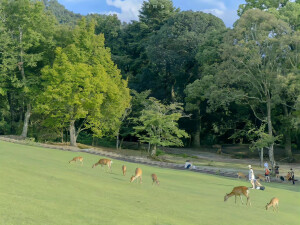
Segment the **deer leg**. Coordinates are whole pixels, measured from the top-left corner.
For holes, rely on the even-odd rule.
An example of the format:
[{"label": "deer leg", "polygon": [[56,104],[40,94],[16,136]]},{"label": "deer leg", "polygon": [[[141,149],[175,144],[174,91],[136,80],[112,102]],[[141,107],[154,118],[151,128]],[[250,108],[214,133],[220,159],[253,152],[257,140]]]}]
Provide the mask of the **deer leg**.
[{"label": "deer leg", "polygon": [[240,199],[242,203],[243,204],[244,204],[242,198],[240,194]]},{"label": "deer leg", "polygon": [[142,176],[140,176],[140,183],[142,183]]},{"label": "deer leg", "polygon": [[235,205],[236,203],[236,194],[235,196]]},{"label": "deer leg", "polygon": [[250,198],[251,197],[247,196],[247,206],[249,204],[251,206]]}]

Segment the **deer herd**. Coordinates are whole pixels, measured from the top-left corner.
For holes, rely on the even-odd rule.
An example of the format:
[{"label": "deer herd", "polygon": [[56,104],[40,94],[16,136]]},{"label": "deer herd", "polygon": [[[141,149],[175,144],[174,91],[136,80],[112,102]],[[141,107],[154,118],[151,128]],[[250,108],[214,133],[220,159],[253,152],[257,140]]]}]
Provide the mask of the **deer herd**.
[{"label": "deer herd", "polygon": [[[227,201],[229,197],[235,196],[235,204],[236,202],[236,197],[239,196],[242,203],[243,205],[242,195],[243,195],[247,198],[247,202],[246,205],[251,205],[249,194],[249,188],[245,186],[237,186],[239,187],[234,187],[231,193],[225,195],[224,197],[224,201]],[[107,166],[107,173],[109,169],[111,173],[112,171],[111,166],[113,162],[111,161],[113,160],[105,159],[100,159],[99,161],[94,164],[93,164],[92,168],[96,167],[96,166],[100,165],[102,166],[100,167]],[[265,207],[267,211],[270,207],[273,207],[273,211],[277,211],[278,213],[279,205],[279,199],[275,197],[271,199],[271,200]],[[130,179],[130,183],[134,181],[139,179],[139,182],[142,183],[142,169],[140,168],[136,168],[135,173],[135,175],[132,175]],[[158,179],[156,174],[151,174],[152,181],[152,185],[155,184],[159,185],[160,183]],[[81,162],[81,165],[83,165],[83,157],[78,156],[80,157],[74,157],[71,161],[70,159],[69,163],[74,162]],[[124,166],[123,164],[122,169],[123,176],[126,176],[126,172],[127,168],[125,164]],[[238,174],[237,172],[238,178],[246,178],[245,174],[239,172]]]}]

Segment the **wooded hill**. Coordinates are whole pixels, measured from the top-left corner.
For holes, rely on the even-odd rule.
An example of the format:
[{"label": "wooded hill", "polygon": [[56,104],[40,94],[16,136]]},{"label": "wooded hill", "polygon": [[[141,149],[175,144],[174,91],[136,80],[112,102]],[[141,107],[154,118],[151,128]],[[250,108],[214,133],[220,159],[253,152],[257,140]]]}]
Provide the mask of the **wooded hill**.
[{"label": "wooded hill", "polygon": [[72,145],[76,145],[77,138],[110,137],[117,140],[117,148],[123,140],[140,141],[149,144],[155,154],[156,146],[194,146],[230,143],[249,143],[251,149],[267,148],[271,162],[275,162],[273,151],[274,144],[284,146],[287,156],[292,160],[292,153],[300,150],[300,46],[300,1],[280,1],[246,0],[246,4],[240,6],[238,12],[239,18],[235,23],[233,28],[226,28],[222,20],[213,15],[201,12],[182,11],[174,6],[171,0],[150,0],[143,3],[138,21],[123,24],[116,15],[104,15],[94,14],[83,16],[68,11],[55,0],[22,0],[18,1],[2,0],[0,6],[0,134],[11,134],[33,137],[38,141],[70,141]]}]

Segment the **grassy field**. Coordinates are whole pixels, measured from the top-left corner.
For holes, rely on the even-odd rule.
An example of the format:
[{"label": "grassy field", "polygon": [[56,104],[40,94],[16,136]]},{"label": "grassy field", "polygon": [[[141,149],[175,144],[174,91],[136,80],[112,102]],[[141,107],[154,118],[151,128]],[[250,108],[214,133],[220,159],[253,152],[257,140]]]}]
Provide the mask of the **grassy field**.
[{"label": "grassy field", "polygon": [[[208,225],[212,224],[223,225],[259,224],[264,225],[298,225],[300,220],[300,189],[298,185],[272,183],[266,185],[266,191],[254,190],[250,191],[252,207],[234,203],[234,196],[226,202],[223,201],[225,193],[229,193],[234,186],[250,185],[244,181],[197,173],[189,171],[180,171],[133,164],[126,162],[128,173],[124,178],[120,169],[124,162],[113,160],[113,173],[107,173],[101,167],[91,168],[93,163],[99,160],[99,156],[87,154],[67,152],[9,143],[0,142],[0,225],[19,225],[23,224],[30,225],[65,225],[69,224],[88,225],[104,224],[105,225],[119,224],[141,225],[145,224],[180,225]],[[265,210],[264,206],[273,197],[280,198],[279,213]],[[130,184],[129,179],[137,166],[143,169],[143,183],[139,184],[135,182]],[[84,165],[68,164],[69,159],[80,155],[84,157]],[[151,185],[151,173],[156,173],[161,183],[159,187]]]}]

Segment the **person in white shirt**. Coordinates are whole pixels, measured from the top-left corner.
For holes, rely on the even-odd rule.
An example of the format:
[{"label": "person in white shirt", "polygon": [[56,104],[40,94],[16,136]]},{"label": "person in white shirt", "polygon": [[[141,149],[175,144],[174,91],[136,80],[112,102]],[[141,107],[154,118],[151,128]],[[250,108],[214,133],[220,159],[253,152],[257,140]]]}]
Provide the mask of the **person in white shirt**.
[{"label": "person in white shirt", "polygon": [[248,165],[249,171],[249,179],[252,185],[252,189],[255,189],[255,178],[253,170],[251,166],[252,165]]}]

